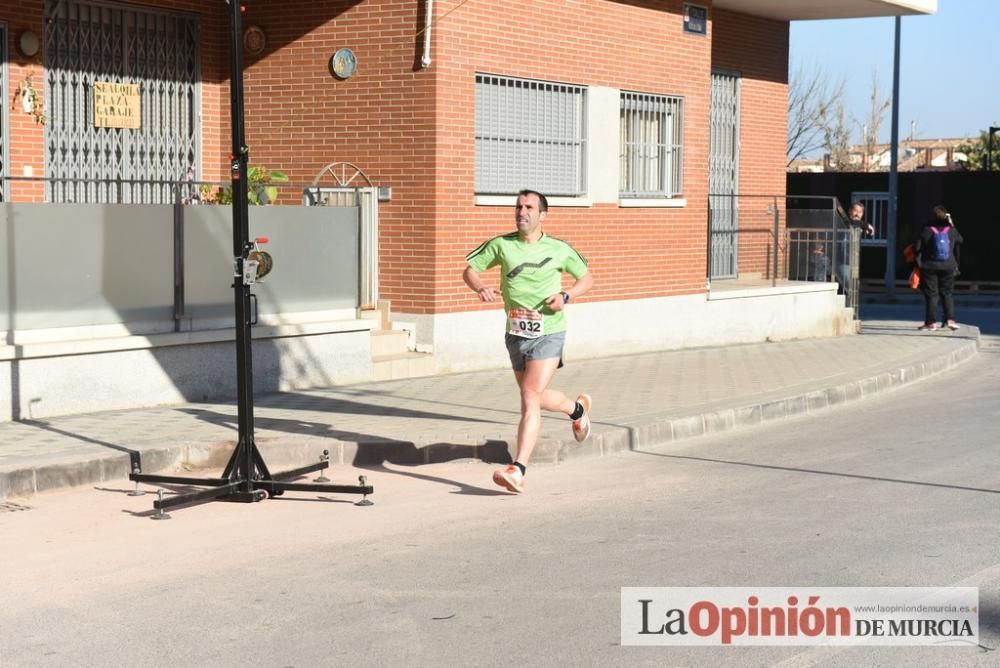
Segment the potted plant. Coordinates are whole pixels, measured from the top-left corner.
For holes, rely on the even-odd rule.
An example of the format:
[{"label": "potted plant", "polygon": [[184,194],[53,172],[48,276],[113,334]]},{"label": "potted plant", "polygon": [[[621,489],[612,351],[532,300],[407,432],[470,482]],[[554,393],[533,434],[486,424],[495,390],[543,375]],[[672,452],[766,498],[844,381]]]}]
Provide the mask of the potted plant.
[{"label": "potted plant", "polygon": [[25,113],[32,115],[37,123],[44,125],[47,119],[42,97],[34,86],[32,78],[33,74],[28,74],[19,86],[16,95],[20,97],[22,109]]},{"label": "potted plant", "polygon": [[[278,187],[271,184],[284,183],[289,181],[287,174],[279,170],[271,170],[262,166],[249,166],[248,171],[248,204],[253,205],[266,205],[276,200],[278,196]],[[201,199],[205,202],[213,202],[219,204],[231,204],[233,200],[232,186],[228,186],[218,189],[212,186],[201,186]]]}]

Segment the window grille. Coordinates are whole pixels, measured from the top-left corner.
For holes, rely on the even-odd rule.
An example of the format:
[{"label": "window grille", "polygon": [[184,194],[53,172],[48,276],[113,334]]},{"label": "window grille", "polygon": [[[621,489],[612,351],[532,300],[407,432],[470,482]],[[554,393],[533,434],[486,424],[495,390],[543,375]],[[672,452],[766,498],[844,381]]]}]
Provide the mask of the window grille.
[{"label": "window grille", "polygon": [[548,195],[579,196],[586,192],[584,161],[586,141],[585,123],[586,89],[579,86],[480,74],[476,76],[475,99],[475,189],[477,194],[511,194],[528,187]]},{"label": "window grille", "polygon": [[625,198],[643,198],[672,197],[682,193],[682,98],[622,91],[621,95],[620,128],[620,195]]}]

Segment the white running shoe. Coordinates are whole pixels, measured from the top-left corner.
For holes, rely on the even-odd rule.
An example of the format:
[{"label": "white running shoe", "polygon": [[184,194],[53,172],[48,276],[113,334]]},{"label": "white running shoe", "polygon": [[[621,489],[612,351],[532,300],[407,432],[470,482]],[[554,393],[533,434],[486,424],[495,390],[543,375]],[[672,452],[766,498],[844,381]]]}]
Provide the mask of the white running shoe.
[{"label": "white running shoe", "polygon": [[589,436],[591,431],[591,424],[589,416],[592,404],[592,400],[590,396],[586,394],[582,394],[577,397],[577,402],[583,407],[584,415],[578,419],[572,421],[572,430],[574,438],[579,442],[586,440]]},{"label": "white running shoe", "polygon": [[494,483],[514,493],[520,493],[524,491],[524,477],[517,465],[507,465],[504,469],[496,470],[493,474],[493,479]]}]

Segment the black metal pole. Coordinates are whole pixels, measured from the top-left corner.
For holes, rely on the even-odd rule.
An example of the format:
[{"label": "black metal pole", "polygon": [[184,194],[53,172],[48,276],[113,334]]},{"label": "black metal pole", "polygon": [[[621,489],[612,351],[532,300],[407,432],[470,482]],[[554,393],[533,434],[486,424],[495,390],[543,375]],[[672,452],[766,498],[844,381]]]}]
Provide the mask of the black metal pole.
[{"label": "black metal pole", "polygon": [[253,395],[250,315],[250,288],[243,279],[243,264],[251,245],[249,240],[247,175],[248,169],[248,148],[245,143],[241,11],[239,0],[227,0],[230,12],[230,80],[232,155],[231,173],[233,197],[232,201],[235,321],[237,357],[237,386],[239,443],[237,447],[240,457],[236,464],[235,478],[242,481],[240,492],[251,492],[254,469],[254,448]]},{"label": "black metal pole", "polygon": [[896,15],[894,30],[894,56],[890,148],[889,194],[886,242],[887,253],[886,258],[885,283],[887,297],[891,299],[895,298],[895,271],[898,207],[898,145],[900,65],[901,18]]}]

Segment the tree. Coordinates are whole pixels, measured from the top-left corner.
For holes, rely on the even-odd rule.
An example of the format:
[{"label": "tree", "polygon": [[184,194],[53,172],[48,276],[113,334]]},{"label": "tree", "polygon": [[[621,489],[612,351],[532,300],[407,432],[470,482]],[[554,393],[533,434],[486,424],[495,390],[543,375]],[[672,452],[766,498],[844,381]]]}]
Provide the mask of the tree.
[{"label": "tree", "polygon": [[[861,124],[845,110],[845,92],[846,84],[843,78],[833,82],[825,70],[817,69],[807,71],[799,66],[789,81],[789,112],[787,153],[788,163],[818,149],[823,149],[829,155],[831,166],[838,171],[867,171],[878,142],[878,136],[892,101],[880,93],[877,71],[873,72],[867,123]],[[859,129],[863,146],[861,160],[852,155],[852,141]]]},{"label": "tree", "polygon": [[[883,124],[886,111],[891,107],[891,98],[881,98],[879,87],[877,71],[873,71],[868,122],[862,128],[862,141],[864,149],[864,154],[862,160],[862,171],[869,171],[871,166],[868,161],[873,157],[878,140],[879,132]],[[875,165],[877,171],[878,165]]]},{"label": "tree", "polygon": [[827,142],[827,131],[831,122],[835,123],[837,118],[843,118],[843,94],[846,84],[845,79],[833,80],[825,69],[816,67],[807,68],[799,65],[793,72],[789,82],[788,101],[788,132],[786,150],[787,162],[789,166],[794,160],[807,156],[819,149],[829,149]]},{"label": "tree", "polygon": [[[966,156],[966,160],[955,160],[967,171],[980,171],[986,169],[986,157],[989,144],[989,130],[982,130],[978,140],[964,143],[956,147],[956,153],[961,153]],[[1000,136],[994,136],[993,149],[991,156],[992,170],[1000,170]]]},{"label": "tree", "polygon": [[822,119],[822,126],[821,131],[823,139],[822,145],[827,151],[830,157],[830,165],[836,171],[857,171],[860,165],[851,160],[851,137],[853,133],[853,122],[849,121],[847,113],[841,101]]}]

